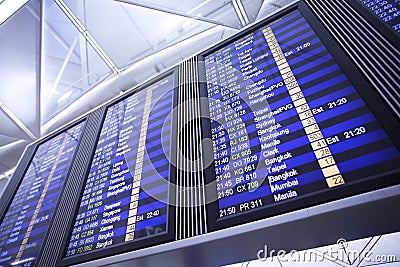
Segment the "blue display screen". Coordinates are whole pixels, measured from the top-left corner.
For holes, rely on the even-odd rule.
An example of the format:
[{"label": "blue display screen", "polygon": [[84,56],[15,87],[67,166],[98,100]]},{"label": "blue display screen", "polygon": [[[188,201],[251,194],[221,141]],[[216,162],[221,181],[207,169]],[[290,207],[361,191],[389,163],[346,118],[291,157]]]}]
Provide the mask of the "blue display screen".
[{"label": "blue display screen", "polygon": [[0,266],[34,266],[42,246],[50,223],[67,175],[80,139],[83,129],[83,122],[40,145],[34,155],[18,189],[0,226]]},{"label": "blue display screen", "polygon": [[395,31],[399,33],[400,33],[400,1],[396,0],[359,0],[363,5],[372,11],[375,15],[389,26]]},{"label": "blue display screen", "polygon": [[78,213],[76,217],[66,255],[67,257],[101,249],[162,234],[167,231],[168,205],[169,160],[171,125],[171,119],[170,114],[172,110],[174,81],[171,75],[109,107],[104,120],[82,196]]},{"label": "blue display screen", "polygon": [[218,217],[224,219],[242,213],[273,206],[351,183],[374,176],[378,176],[387,171],[397,169],[400,161],[400,153],[322,42],[299,11],[293,11],[270,24],[206,56],[205,63],[212,137],[214,148],[215,173],[219,212]]}]

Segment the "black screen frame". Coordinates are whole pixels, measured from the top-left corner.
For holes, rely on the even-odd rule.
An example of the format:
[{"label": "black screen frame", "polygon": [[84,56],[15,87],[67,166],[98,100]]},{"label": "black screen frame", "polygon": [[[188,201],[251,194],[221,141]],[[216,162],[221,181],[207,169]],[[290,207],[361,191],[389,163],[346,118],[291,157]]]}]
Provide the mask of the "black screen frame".
[{"label": "black screen frame", "polygon": [[3,194],[0,200],[0,223],[2,222],[3,218],[7,212],[12,201],[23,179],[31,161],[32,160],[37,148],[37,142],[32,144],[28,144],[19,161],[17,165],[16,169],[11,178],[5,189]]},{"label": "black screen frame", "polygon": [[[400,150],[400,141],[397,137],[400,130],[400,122],[385,104],[383,100],[372,88],[365,77],[358,71],[355,65],[324,27],[322,24],[307,6],[302,1],[293,4],[277,13],[255,24],[236,35],[203,52],[198,56],[198,60],[202,61],[201,68],[203,70],[201,80],[206,82],[204,60],[206,56],[221,49],[266,25],[295,10],[299,11],[310,25],[356,90],[396,147]],[[400,183],[397,172],[375,179],[363,179],[333,188],[327,188],[323,190],[284,202],[277,203],[274,205],[238,214],[240,215],[228,216],[223,219],[219,219],[218,214],[219,209],[218,205],[218,201],[211,201],[211,198],[216,199],[217,192],[208,192],[209,200],[207,200],[207,218],[209,230],[214,231],[282,214],[328,202],[374,190],[386,187]],[[214,163],[205,169],[206,183],[209,184],[215,181]],[[202,137],[211,139],[211,124],[209,119],[208,122],[203,122]],[[200,96],[207,97],[207,84],[204,82],[200,84]],[[203,115],[209,118],[209,109],[201,111]],[[379,184],[375,183],[379,180]]]},{"label": "black screen frame", "polygon": [[0,223],[3,221],[4,217],[9,209],[14,197],[18,190],[38,149],[41,145],[49,141],[60,134],[65,132],[83,122],[81,136],[75,150],[62,187],[54,210],[53,215],[48,225],[48,227],[43,240],[43,244],[36,258],[35,265],[37,265],[43,253],[44,245],[48,238],[49,233],[52,228],[53,222],[55,218],[54,216],[59,208],[61,197],[64,193],[67,182],[69,176],[83,137],[85,133],[88,117],[87,115],[79,119],[66,125],[47,136],[27,146],[27,147],[23,154],[15,172],[10,181],[6,191],[0,201],[0,208],[2,212],[0,215]]},{"label": "black screen frame", "polygon": [[[100,119],[98,122],[94,141],[91,148],[90,156],[85,167],[85,172],[80,183],[79,190],[79,197],[75,200],[74,209],[71,213],[66,233],[63,239],[63,243],[57,261],[57,266],[68,266],[81,263],[100,259],[140,249],[173,241],[175,237],[175,229],[174,225],[175,217],[175,209],[172,205],[168,205],[167,226],[166,232],[149,237],[118,244],[108,247],[67,257],[65,256],[68,249],[68,245],[71,237],[74,226],[75,219],[77,215],[92,162],[93,158],[108,109],[140,91],[145,90],[150,86],[169,76],[173,76],[173,99],[172,108],[174,109],[177,105],[178,70],[176,66],[153,79],[134,88],[130,91],[111,101],[100,108],[104,109]],[[176,169],[170,162],[169,176],[170,174],[169,185],[169,203],[175,199],[175,192],[172,188],[176,181]],[[172,147],[176,147],[176,142],[174,138],[171,138],[171,144],[170,157],[173,157],[176,153]],[[176,136],[176,127],[171,127],[171,137]],[[172,116],[172,124],[175,124],[174,119]]]}]

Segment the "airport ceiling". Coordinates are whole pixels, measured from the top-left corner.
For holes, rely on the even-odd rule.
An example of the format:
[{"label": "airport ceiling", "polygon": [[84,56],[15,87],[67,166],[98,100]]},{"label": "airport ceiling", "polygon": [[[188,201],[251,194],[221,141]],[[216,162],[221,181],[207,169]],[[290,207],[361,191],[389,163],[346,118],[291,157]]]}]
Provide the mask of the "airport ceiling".
[{"label": "airport ceiling", "polygon": [[9,178],[26,146],[32,142],[134,86],[154,76],[237,32],[241,29],[263,18],[294,1],[289,0],[117,0],[0,0],[0,14],[6,3],[22,1],[23,6],[0,25],[0,178]]}]

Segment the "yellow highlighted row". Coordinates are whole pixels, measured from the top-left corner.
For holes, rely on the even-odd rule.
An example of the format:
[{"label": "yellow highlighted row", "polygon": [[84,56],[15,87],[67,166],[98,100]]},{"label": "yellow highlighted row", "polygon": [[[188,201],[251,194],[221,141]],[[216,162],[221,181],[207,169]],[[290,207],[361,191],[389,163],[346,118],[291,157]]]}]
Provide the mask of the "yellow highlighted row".
[{"label": "yellow highlighted row", "polygon": [[140,184],[142,173],[144,154],[148,123],[148,120],[150,112],[151,99],[152,93],[152,89],[148,89],[146,96],[146,101],[145,106],[143,112],[143,116],[138,146],[138,150],[136,158],[136,162],[133,179],[134,179],[134,183],[132,184],[132,188],[130,204],[125,238],[125,242],[134,240],[134,235],[136,220],[140,188]]},{"label": "yellow highlighted row", "polygon": [[270,27],[263,29],[264,35],[283,79],[288,90],[290,96],[309,140],[315,155],[318,159],[318,163],[322,171],[328,185],[330,187],[336,186],[344,183],[343,177],[341,175],[339,170],[321,131],[313,115],[313,113],[310,109],[305,98],[281,49]]}]

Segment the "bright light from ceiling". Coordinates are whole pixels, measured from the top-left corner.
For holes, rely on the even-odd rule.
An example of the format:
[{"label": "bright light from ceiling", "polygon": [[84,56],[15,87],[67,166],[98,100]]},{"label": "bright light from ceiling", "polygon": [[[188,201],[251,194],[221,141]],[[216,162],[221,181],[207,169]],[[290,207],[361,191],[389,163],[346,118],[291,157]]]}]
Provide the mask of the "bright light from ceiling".
[{"label": "bright light from ceiling", "polygon": [[10,17],[19,9],[29,1],[30,0],[2,0],[4,1],[0,2],[0,25]]}]

